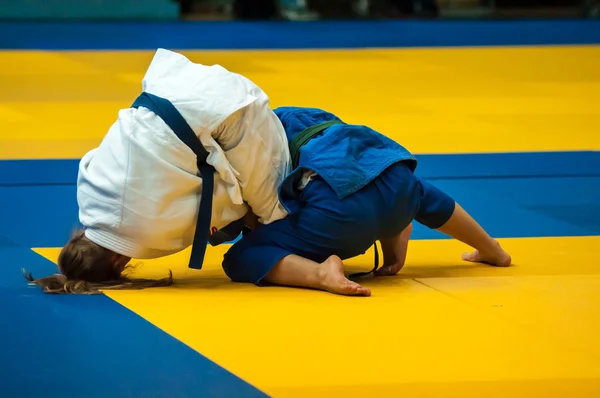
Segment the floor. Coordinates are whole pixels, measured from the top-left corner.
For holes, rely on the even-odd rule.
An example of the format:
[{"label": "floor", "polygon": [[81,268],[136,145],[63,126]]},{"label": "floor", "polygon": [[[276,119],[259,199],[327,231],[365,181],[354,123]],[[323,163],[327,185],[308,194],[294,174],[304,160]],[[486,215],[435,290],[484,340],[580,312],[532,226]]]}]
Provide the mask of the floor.
[{"label": "floor", "polygon": [[[4,277],[0,282],[0,299],[9,304],[0,311],[0,392],[7,397],[273,397],[592,397],[600,394],[600,134],[600,44],[600,24],[589,27],[579,41],[573,27],[552,30],[557,46],[543,41],[515,47],[515,29],[489,33],[484,25],[460,23],[448,42],[464,40],[465,46],[442,47],[410,46],[388,40],[378,49],[344,48],[328,49],[308,37],[306,48],[267,50],[214,49],[176,40],[169,44],[199,63],[218,63],[253,80],[269,94],[273,104],[323,107],[350,123],[367,124],[398,141],[419,156],[418,173],[452,194],[513,255],[514,267],[502,269],[461,262],[460,255],[467,247],[417,225],[405,268],[397,277],[365,279],[374,294],[369,298],[347,298],[316,291],[276,287],[262,288],[229,282],[219,265],[226,246],[209,249],[203,271],[186,269],[189,252],[142,263],[136,275],[161,276],[172,268],[177,281],[173,287],[133,291],[114,291],[101,296],[49,296],[26,284],[19,271],[23,267],[40,276],[54,272],[57,254],[77,224],[75,185],[78,158],[98,144],[121,108],[127,107],[139,92],[144,72],[153,54],[148,37],[122,39],[116,51],[105,48],[115,29],[105,35],[54,37],[58,28],[12,41],[3,35],[0,54],[0,260]],[[370,252],[348,262],[348,271],[369,269],[373,257]],[[355,47],[352,40],[335,37],[329,47]]]}]

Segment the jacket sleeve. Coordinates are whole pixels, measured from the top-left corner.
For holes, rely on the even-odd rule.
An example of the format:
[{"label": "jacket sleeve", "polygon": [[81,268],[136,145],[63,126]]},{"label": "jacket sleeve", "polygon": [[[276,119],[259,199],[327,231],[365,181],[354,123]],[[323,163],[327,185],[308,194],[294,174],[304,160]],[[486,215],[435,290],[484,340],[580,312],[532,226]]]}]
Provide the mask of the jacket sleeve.
[{"label": "jacket sleeve", "polygon": [[286,217],[287,213],[279,201],[278,194],[279,186],[289,172],[290,166],[290,156],[285,132],[279,120],[266,103],[259,100],[232,114],[215,132],[214,137],[224,151],[226,157],[235,171],[240,184],[243,199],[258,217],[261,223],[267,224]]}]

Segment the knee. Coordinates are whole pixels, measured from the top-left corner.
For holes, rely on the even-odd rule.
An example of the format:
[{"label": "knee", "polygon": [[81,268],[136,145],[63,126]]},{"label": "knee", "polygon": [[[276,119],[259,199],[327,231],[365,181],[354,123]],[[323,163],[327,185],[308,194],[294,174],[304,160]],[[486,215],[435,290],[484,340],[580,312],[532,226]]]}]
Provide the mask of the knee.
[{"label": "knee", "polygon": [[222,267],[226,275],[234,282],[253,282],[250,280],[248,280],[248,275],[244,273],[244,266],[242,261],[243,255],[242,251],[237,245],[233,245],[226,253],[223,258]]},{"label": "knee", "polygon": [[419,210],[415,219],[420,223],[432,229],[437,229],[446,223],[452,215],[454,211],[455,205],[454,199],[447,194],[431,184],[424,180],[420,180],[421,194]]},{"label": "knee", "polygon": [[420,211],[415,218],[418,222],[426,226],[431,229],[437,229],[443,226],[451,217],[455,208],[455,201],[448,196],[440,197],[440,200],[425,208],[424,211]]},{"label": "knee", "polygon": [[275,245],[261,245],[254,241],[243,238],[237,243],[225,254],[222,265],[225,273],[233,282],[239,282],[252,283],[261,286],[263,279],[277,264],[280,260],[293,252]]}]

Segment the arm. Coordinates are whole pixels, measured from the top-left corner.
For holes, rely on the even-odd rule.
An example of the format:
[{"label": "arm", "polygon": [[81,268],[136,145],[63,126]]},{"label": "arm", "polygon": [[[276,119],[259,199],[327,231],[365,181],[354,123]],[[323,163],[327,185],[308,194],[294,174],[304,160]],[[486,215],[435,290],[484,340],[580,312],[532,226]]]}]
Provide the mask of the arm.
[{"label": "arm", "polygon": [[463,254],[463,260],[475,262],[482,262],[498,266],[509,266],[512,262],[510,255],[503,250],[498,242],[494,239],[457,203],[449,196],[425,180],[419,179],[421,194],[420,207],[415,219],[430,228],[435,229],[456,239],[476,249],[474,252]]},{"label": "arm", "polygon": [[215,138],[223,149],[227,159],[236,172],[241,189],[243,200],[248,204],[259,219],[261,223],[267,224],[285,217],[287,214],[279,202],[278,193],[279,186],[290,169],[290,157],[284,130],[278,119],[265,102],[257,101],[235,113],[222,124],[216,133]]}]

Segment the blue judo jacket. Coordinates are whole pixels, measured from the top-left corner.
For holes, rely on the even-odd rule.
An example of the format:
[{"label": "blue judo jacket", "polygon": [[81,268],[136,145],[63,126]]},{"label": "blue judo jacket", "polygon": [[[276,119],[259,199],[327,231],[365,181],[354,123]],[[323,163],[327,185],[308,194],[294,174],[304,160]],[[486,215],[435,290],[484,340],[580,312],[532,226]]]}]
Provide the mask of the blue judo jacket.
[{"label": "blue judo jacket", "polygon": [[[326,181],[340,199],[344,198],[358,191],[377,177],[392,164],[403,161],[414,171],[418,163],[409,151],[393,140],[365,126],[341,123],[331,126],[313,138],[301,147],[298,165],[285,179],[280,186],[279,195],[282,204],[290,213],[298,210],[299,205],[298,200],[300,192],[297,188],[303,172],[308,169],[313,171]],[[294,107],[281,107],[273,110],[283,125],[289,142],[308,127],[332,120],[341,121],[338,117],[321,109]]]}]

